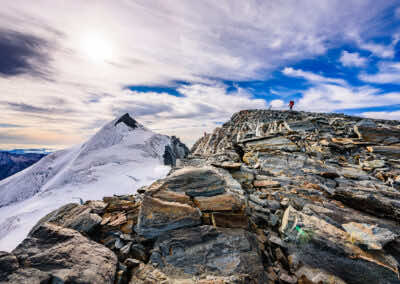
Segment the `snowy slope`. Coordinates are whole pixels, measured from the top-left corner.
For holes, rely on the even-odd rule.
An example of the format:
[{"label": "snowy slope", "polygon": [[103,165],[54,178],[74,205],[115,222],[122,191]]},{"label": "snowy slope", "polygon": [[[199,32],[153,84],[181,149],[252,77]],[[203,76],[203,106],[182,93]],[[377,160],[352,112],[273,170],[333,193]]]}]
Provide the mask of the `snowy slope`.
[{"label": "snowy slope", "polygon": [[72,148],[55,152],[47,156],[32,166],[0,182],[0,250],[12,250],[26,235],[34,224],[43,216],[64,204],[71,202],[79,202],[80,198],[84,200],[93,199],[100,199],[104,196],[111,196],[115,194],[132,194],[140,187],[165,176],[171,167],[163,165],[163,156],[166,146],[171,144],[171,137],[154,133],[139,124],[129,126],[129,121],[116,123],[121,120],[114,120],[105,126],[87,142]]}]

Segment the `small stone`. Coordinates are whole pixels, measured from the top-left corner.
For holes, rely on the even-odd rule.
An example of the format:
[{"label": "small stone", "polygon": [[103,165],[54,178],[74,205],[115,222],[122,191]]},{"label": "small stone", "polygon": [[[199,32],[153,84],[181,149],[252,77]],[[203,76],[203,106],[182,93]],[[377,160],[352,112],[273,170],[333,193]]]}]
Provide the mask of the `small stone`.
[{"label": "small stone", "polygon": [[132,242],[130,242],[128,243],[120,249],[120,253],[125,256],[127,256],[129,254],[132,244]]},{"label": "small stone", "polygon": [[254,186],[256,187],[273,188],[278,188],[282,185],[279,182],[270,180],[255,180],[253,183]]},{"label": "small stone", "polygon": [[286,273],[282,273],[279,275],[279,279],[285,283],[294,284],[298,283],[297,282],[297,277],[293,276],[290,276]]},{"label": "small stone", "polygon": [[128,258],[124,261],[124,265],[128,266],[127,267],[127,268],[131,268],[139,266],[141,262],[139,260],[130,258]]},{"label": "small stone", "polygon": [[124,242],[119,238],[117,238],[115,242],[115,247],[116,249],[120,249],[124,246]]},{"label": "small stone", "polygon": [[132,258],[140,260],[140,261],[147,262],[148,257],[146,252],[146,248],[143,245],[139,244],[133,244],[131,247],[131,254]]}]

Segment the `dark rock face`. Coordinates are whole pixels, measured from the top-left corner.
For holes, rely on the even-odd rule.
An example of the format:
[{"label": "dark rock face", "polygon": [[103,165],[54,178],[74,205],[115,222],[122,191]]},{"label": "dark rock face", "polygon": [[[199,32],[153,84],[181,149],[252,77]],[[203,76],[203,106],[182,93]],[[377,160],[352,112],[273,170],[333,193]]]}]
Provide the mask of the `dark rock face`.
[{"label": "dark rock face", "polygon": [[0,151],[0,180],[4,179],[20,171],[21,171],[35,163],[45,156],[44,154],[27,153],[23,154],[16,154],[5,152]]},{"label": "dark rock face", "polygon": [[0,281],[5,281],[9,275],[16,271],[19,267],[18,258],[17,260],[16,256],[10,253],[4,252],[0,252]]},{"label": "dark rock face", "polygon": [[176,166],[176,160],[185,158],[189,153],[189,150],[186,145],[179,140],[180,139],[172,135],[170,145],[165,146],[165,151],[163,156],[165,165]]},{"label": "dark rock face", "polygon": [[137,128],[139,126],[138,122],[134,119],[127,113],[126,113],[115,122],[115,126],[122,122],[123,123],[133,129]]},{"label": "dark rock face", "polygon": [[199,275],[203,273],[227,276],[237,274],[244,274],[249,275],[259,283],[263,283],[268,278],[264,274],[264,269],[261,263],[261,255],[254,235],[244,230],[240,229],[213,228],[212,226],[201,226],[190,229],[178,230],[162,235],[158,238],[155,244],[151,258],[151,262],[157,265],[162,270],[168,266],[179,271],[192,275]]},{"label": "dark rock face", "polygon": [[68,228],[73,229],[77,231],[89,234],[94,230],[97,225],[99,225],[102,219],[99,215],[92,213],[94,209],[87,205],[80,205],[73,203],[64,206],[50,213],[41,219],[32,229],[29,235],[32,235],[36,229],[46,222],[47,222]]},{"label": "dark rock face", "polygon": [[115,272],[117,263],[117,258],[115,254],[107,248],[83,236],[76,231],[48,223],[45,223],[40,226],[11,253],[17,258],[20,265],[19,269],[15,272],[7,276],[10,283],[114,283]]},{"label": "dark rock face", "polygon": [[201,224],[201,214],[199,210],[189,205],[180,203],[163,201],[159,199],[146,196],[142,203],[138,219],[137,232],[147,238],[154,238],[168,231],[180,228],[193,226]]},{"label": "dark rock face", "polygon": [[150,186],[149,191],[155,191],[166,190],[180,193],[184,193],[189,196],[193,197],[198,196],[214,196],[225,192],[225,181],[215,170],[208,168],[201,168],[188,167],[176,171],[166,178],[157,182]]}]

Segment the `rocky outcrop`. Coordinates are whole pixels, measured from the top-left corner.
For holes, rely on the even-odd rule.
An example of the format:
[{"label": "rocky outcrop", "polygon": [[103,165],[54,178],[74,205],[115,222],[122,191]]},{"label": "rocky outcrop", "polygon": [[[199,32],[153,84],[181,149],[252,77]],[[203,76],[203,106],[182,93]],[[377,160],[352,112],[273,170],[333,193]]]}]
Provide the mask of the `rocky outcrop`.
[{"label": "rocky outcrop", "polygon": [[189,153],[189,150],[186,145],[179,140],[180,139],[175,136],[171,136],[171,138],[170,145],[166,145],[165,147],[165,151],[163,155],[164,163],[165,165],[176,166],[176,160],[185,158]]},{"label": "rocky outcrop", "polygon": [[[8,275],[3,275],[2,281],[11,283],[114,283],[115,274],[117,262],[117,257],[112,251],[102,245],[90,240],[74,230],[64,228],[50,223],[46,223],[41,225],[10,254],[6,256],[9,260],[8,266],[6,271],[9,271]],[[0,263],[4,261],[4,257],[0,257]]]},{"label": "rocky outcrop", "polygon": [[216,164],[242,163],[240,169],[230,170],[231,174],[241,185],[245,192],[250,219],[265,240],[265,253],[270,261],[269,278],[288,283],[353,283],[399,283],[399,249],[392,250],[399,242],[400,161],[399,156],[400,123],[395,121],[368,120],[337,114],[322,114],[298,112],[256,111],[243,111],[233,115],[231,120],[207,136],[201,138],[192,149],[191,160],[203,161],[203,165]]},{"label": "rocky outcrop", "polygon": [[[297,283],[301,284],[364,283],[390,284],[399,283],[400,243],[400,161],[397,157],[399,121],[368,120],[337,114],[324,114],[254,110],[235,113],[231,120],[196,142],[189,157],[179,160],[168,176],[140,189],[136,195],[106,197],[101,201],[89,201],[82,205],[69,204],[47,215],[34,227],[26,240],[13,253],[0,253],[0,277],[12,283],[23,283],[30,277],[39,283],[49,281],[58,283],[111,283],[197,283],[207,284],[226,283]],[[95,273],[86,275],[82,263]],[[76,260],[77,251],[84,255]]]}]

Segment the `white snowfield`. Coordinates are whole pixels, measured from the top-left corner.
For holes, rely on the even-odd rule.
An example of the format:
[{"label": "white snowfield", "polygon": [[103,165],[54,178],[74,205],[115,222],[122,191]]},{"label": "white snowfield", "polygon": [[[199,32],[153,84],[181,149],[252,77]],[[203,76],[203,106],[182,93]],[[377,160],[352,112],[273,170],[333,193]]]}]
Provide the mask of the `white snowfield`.
[{"label": "white snowfield", "polygon": [[69,149],[55,152],[47,156],[32,166],[0,182],[0,251],[11,251],[25,238],[30,230],[40,218],[63,205],[72,202],[101,199],[105,196],[132,194],[140,187],[149,184],[155,180],[166,176],[171,167],[163,165],[163,157],[165,146],[170,144],[170,137],[163,135],[157,134],[140,125],[134,129],[121,122],[115,126],[115,120],[106,125],[87,142]]}]

